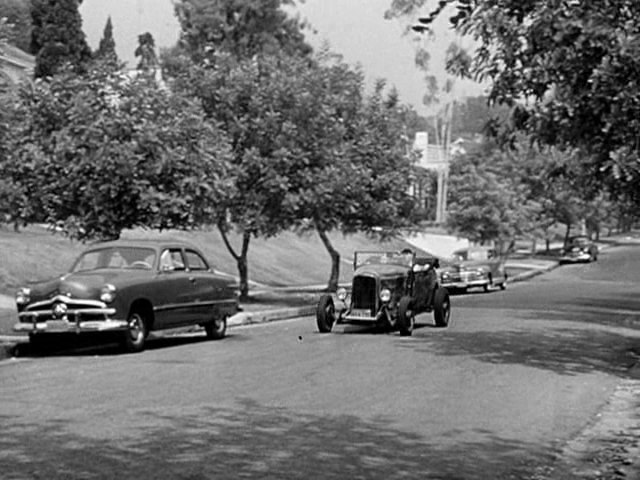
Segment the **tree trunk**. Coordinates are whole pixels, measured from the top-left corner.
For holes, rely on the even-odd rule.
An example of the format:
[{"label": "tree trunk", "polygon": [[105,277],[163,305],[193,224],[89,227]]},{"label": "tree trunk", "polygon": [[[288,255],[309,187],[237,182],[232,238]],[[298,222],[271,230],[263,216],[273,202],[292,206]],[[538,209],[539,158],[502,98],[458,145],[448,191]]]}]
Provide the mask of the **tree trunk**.
[{"label": "tree trunk", "polygon": [[340,255],[338,251],[334,249],[327,235],[326,231],[320,228],[316,222],[316,229],[321,239],[331,258],[332,263],[331,272],[327,288],[328,291],[333,292],[337,290],[339,281]]},{"label": "tree trunk", "polygon": [[564,244],[566,244],[570,236],[571,230],[571,223],[567,223],[566,226],[567,227],[566,229],[564,241]]},{"label": "tree trunk", "polygon": [[230,243],[226,233],[226,231],[222,224],[218,224],[218,229],[227,248],[230,253],[236,261],[239,277],[239,284],[240,300],[245,301],[249,298],[248,261],[248,252],[251,235],[249,232],[243,232],[242,247],[240,254],[236,253],[236,252]]}]

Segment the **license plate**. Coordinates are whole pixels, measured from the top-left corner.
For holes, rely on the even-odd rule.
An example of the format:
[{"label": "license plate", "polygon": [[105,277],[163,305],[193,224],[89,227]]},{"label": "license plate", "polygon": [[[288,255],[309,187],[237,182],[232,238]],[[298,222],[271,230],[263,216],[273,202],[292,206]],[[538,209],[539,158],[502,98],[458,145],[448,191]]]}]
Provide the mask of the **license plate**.
[{"label": "license plate", "polygon": [[371,316],[371,311],[368,309],[352,309],[350,313],[349,312],[349,316],[353,317],[362,318],[370,318]]},{"label": "license plate", "polygon": [[51,332],[65,332],[69,330],[70,324],[69,322],[62,320],[50,320],[46,322],[46,331]]}]

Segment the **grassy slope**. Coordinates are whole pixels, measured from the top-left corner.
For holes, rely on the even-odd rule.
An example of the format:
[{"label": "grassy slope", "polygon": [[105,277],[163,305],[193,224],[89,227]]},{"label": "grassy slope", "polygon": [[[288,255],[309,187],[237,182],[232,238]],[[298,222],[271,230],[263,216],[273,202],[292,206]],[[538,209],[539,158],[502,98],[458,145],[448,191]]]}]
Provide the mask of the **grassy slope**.
[{"label": "grassy slope", "polygon": [[[50,278],[67,271],[76,256],[84,249],[86,245],[69,240],[58,234],[54,234],[41,227],[31,226],[17,234],[7,227],[0,227],[0,293],[12,295],[17,287],[36,280]],[[277,237],[269,239],[252,239],[249,250],[249,276],[251,281],[276,286],[314,284],[326,284],[331,266],[329,255],[316,234],[301,236],[287,231]],[[163,237],[186,240],[201,248],[216,269],[235,275],[237,270],[234,260],[226,248],[217,230],[188,232],[171,231],[161,232],[136,230],[123,232],[123,238]],[[399,239],[382,242],[359,235],[345,237],[340,234],[331,234],[334,247],[341,253],[341,281],[350,281],[352,269],[351,264],[353,251],[359,249],[387,249],[398,250],[410,245]],[[240,237],[232,234],[231,243],[239,249]]]}]

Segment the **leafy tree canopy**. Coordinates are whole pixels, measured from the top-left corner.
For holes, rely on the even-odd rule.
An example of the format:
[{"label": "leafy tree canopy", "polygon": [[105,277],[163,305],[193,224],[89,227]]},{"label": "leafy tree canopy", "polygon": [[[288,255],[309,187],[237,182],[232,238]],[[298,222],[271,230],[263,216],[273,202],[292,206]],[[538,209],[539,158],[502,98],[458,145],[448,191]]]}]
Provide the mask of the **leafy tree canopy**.
[{"label": "leafy tree canopy", "polygon": [[100,40],[98,48],[93,57],[104,61],[113,62],[114,64],[118,64],[118,57],[117,57],[115,40],[113,34],[113,24],[110,16],[109,16],[105,25],[102,38]]},{"label": "leafy tree canopy", "polygon": [[31,31],[31,23],[30,4],[29,0],[0,0],[0,41],[4,40],[26,52],[29,51]]},{"label": "leafy tree canopy", "polygon": [[73,70],[80,72],[85,70],[87,61],[91,59],[91,52],[82,29],[82,19],[78,9],[82,0],[32,0],[32,7],[31,12],[33,29],[32,30],[30,50],[32,54],[36,56],[36,65],[34,74],[36,78],[51,76],[69,64]]},{"label": "leafy tree canopy", "polygon": [[229,149],[225,136],[210,123],[203,121],[203,115],[197,103],[162,90],[151,80],[143,76],[132,80],[113,72],[112,68],[97,68],[84,76],[64,72],[46,81],[39,81],[23,90],[9,158],[0,163],[1,177],[10,179],[17,190],[14,201],[18,208],[14,211],[21,219],[43,221],[62,226],[69,235],[79,238],[117,238],[122,229],[135,227],[162,228],[190,228],[216,219],[219,214],[218,207],[232,186],[229,182]]},{"label": "leafy tree canopy", "polygon": [[607,184],[613,193],[640,205],[640,141],[637,133],[640,129],[640,87],[636,78],[640,67],[640,3],[633,0],[591,1],[521,0],[441,0],[436,4],[423,0],[393,0],[387,16],[416,15],[430,6],[434,9],[420,20],[428,26],[444,12],[453,12],[450,22],[460,33],[474,37],[479,45],[468,66],[448,65],[453,71],[478,79],[493,81],[489,100],[513,106],[513,114],[508,124],[503,124],[494,133],[509,135],[514,131],[526,131],[534,141],[559,147],[581,149],[584,158],[595,158],[585,166],[595,181]]},{"label": "leafy tree canopy", "polygon": [[304,25],[299,19],[290,17],[283,8],[294,4],[295,0],[177,0],[175,4],[175,12],[181,27],[181,45],[198,63],[213,52],[226,51],[239,58],[249,58],[259,53],[271,54],[282,53],[289,55],[308,55],[312,48],[305,42],[303,33]]}]

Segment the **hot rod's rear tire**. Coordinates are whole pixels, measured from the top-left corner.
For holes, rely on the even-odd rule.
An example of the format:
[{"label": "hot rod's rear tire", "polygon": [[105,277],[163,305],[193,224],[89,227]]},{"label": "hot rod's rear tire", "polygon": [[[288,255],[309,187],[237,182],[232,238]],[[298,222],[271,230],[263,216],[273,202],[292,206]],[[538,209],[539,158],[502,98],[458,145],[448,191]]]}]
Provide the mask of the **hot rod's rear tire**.
[{"label": "hot rod's rear tire", "polygon": [[335,306],[331,295],[323,295],[319,300],[316,313],[316,321],[319,332],[324,333],[330,333],[335,322]]},{"label": "hot rod's rear tire", "polygon": [[413,331],[415,323],[415,314],[412,308],[412,301],[411,297],[406,296],[401,298],[398,306],[396,326],[398,327],[401,336],[410,336]]},{"label": "hot rod's rear tire", "polygon": [[451,308],[449,296],[447,289],[442,287],[438,287],[435,293],[433,310],[434,314],[434,319],[436,327],[447,327],[450,322]]}]

